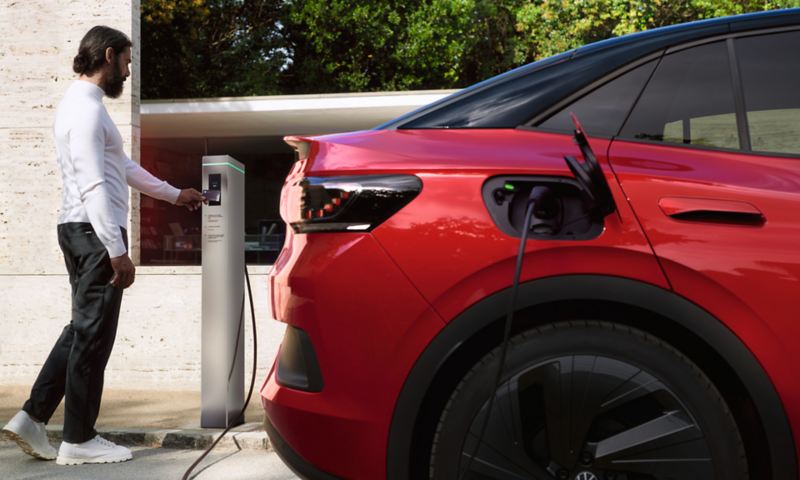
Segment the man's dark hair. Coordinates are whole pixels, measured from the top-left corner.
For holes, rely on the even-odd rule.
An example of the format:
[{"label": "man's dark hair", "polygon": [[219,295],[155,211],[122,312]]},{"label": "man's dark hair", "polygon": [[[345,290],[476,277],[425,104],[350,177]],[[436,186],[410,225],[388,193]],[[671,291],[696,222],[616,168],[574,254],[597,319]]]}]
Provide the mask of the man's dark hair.
[{"label": "man's dark hair", "polygon": [[105,50],[110,47],[113,48],[115,54],[119,54],[127,47],[132,47],[132,42],[124,33],[112,28],[104,26],[95,26],[87,32],[80,42],[79,51],[73,61],[73,70],[79,74],[91,74],[98,70],[105,62]]}]

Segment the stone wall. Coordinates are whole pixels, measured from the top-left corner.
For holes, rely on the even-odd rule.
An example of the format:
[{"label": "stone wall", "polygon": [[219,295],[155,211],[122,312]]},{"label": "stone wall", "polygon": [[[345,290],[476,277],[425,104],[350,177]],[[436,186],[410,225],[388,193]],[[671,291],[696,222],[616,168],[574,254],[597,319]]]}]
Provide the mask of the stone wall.
[{"label": "stone wall", "polygon": [[[125,149],[134,160],[139,161],[139,87],[140,43],[139,0],[0,0],[0,177],[0,333],[0,385],[31,384],[59,333],[70,317],[68,279],[57,242],[55,226],[61,202],[61,178],[57,167],[52,130],[55,109],[66,88],[76,77],[71,68],[81,37],[94,25],[103,24],[126,32],[134,42],[131,75],[119,100],[103,100],[125,140]],[[125,292],[116,345],[107,370],[106,382],[109,387],[139,388],[200,389],[200,267],[174,268],[139,267],[135,284]],[[257,381],[262,382],[280,340],[282,325],[266,320],[266,267],[259,268],[252,277],[259,321],[260,372]],[[134,262],[138,260],[139,194],[132,194],[129,231]],[[246,362],[249,373],[251,337],[248,326]]]},{"label": "stone wall", "polygon": [[[113,388],[181,390],[200,390],[200,362],[201,282],[200,267],[138,267],[135,284],[124,292],[116,343],[106,373],[106,386]],[[69,320],[70,305],[68,280],[65,275],[1,275],[0,280],[0,328],[3,334],[0,344],[0,389],[4,385],[30,385],[34,380],[53,343]],[[258,353],[257,389],[265,379],[283,333],[283,325],[270,319],[268,308],[267,266],[249,266],[259,336]],[[249,383],[252,361],[252,335],[248,307],[245,319],[245,379]]]},{"label": "stone wall", "polygon": [[63,263],[55,235],[55,225],[61,201],[61,180],[56,161],[52,130],[55,109],[65,90],[76,77],[72,70],[72,61],[82,37],[93,25],[104,24],[130,34],[134,44],[131,79],[126,84],[124,94],[117,100],[104,100],[125,141],[125,149],[138,162],[138,141],[133,141],[139,130],[139,21],[139,0],[90,1],[0,0],[0,88],[0,172],[0,266],[0,275],[63,274]]}]

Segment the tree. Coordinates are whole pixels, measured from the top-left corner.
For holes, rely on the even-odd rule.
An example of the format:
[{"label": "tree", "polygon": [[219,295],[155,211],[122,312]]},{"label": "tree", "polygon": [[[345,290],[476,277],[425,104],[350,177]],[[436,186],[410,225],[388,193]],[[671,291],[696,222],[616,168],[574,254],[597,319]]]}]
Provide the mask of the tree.
[{"label": "tree", "polygon": [[392,80],[397,72],[398,64],[392,58],[410,11],[414,10],[416,2],[408,2],[392,0],[371,1],[324,0],[289,1],[284,20],[291,60],[283,85],[288,92],[325,91],[365,91],[377,89],[384,85],[393,85]]},{"label": "tree", "polygon": [[521,65],[598,40],[642,30],[695,20],[782,7],[800,6],[800,0],[310,0],[142,0],[143,74],[143,98],[167,98],[286,93],[315,93],[460,88]]},{"label": "tree", "polygon": [[405,88],[449,88],[465,86],[505,71],[515,66],[514,52],[515,28],[514,13],[515,1],[503,0],[492,1],[470,0],[457,1],[449,0],[432,0],[422,4],[410,17],[401,48],[396,52],[396,58],[405,68],[401,69],[405,75],[402,82]]},{"label": "tree", "polygon": [[142,98],[179,98],[237,96],[275,94],[280,92],[279,82],[282,69],[286,63],[285,43],[279,22],[282,5],[281,0],[142,0]]},{"label": "tree", "polygon": [[290,80],[283,84],[288,92],[318,91],[368,91],[443,88],[465,85],[507,69],[513,62],[514,17],[509,7],[513,2],[505,0],[493,1],[463,0],[395,1],[300,0],[287,2],[285,26],[293,63],[286,72]]},{"label": "tree", "polygon": [[800,6],[800,0],[598,0],[594,1],[544,0],[545,1],[522,2],[516,12],[517,29],[518,33],[515,58],[520,64],[548,56],[603,39],[658,27],[697,20],[771,9]]},{"label": "tree", "polygon": [[309,0],[289,0],[287,4],[285,25],[291,52],[292,64],[287,72],[292,81],[283,84],[286,92],[307,92],[368,91],[463,87],[514,67],[595,41],[652,28],[695,20],[762,10],[800,5],[800,0],[451,0],[380,1]]}]

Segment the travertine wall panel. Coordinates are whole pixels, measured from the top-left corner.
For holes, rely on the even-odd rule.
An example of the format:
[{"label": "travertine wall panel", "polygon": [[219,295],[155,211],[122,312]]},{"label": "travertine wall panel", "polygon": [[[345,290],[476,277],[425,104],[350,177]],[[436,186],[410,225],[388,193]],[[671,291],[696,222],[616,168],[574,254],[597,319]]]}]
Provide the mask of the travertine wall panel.
[{"label": "travertine wall panel", "polygon": [[[16,0],[0,0],[0,177],[0,331],[4,332],[0,346],[0,385],[31,385],[59,332],[69,320],[70,292],[62,255],[58,247],[55,227],[61,202],[61,180],[55,158],[52,127],[56,107],[70,83],[77,77],[70,68],[81,38],[93,25],[103,24],[128,33],[134,43],[131,73],[121,99],[103,99],[125,142],[125,149],[134,161],[139,161],[140,129],[139,118],[140,0]],[[200,268],[138,268],[136,284],[125,292],[117,340],[106,375],[107,386],[123,388],[200,389]],[[255,267],[253,279],[259,323],[259,382],[264,379],[282,335],[283,325],[266,320],[266,267]],[[139,198],[134,192],[131,201],[131,221],[128,226],[133,260],[138,261]],[[250,369],[251,334],[247,323],[246,366]]]},{"label": "travertine wall panel", "polygon": [[[116,342],[106,373],[106,385],[110,388],[200,390],[200,368],[201,278],[199,267],[178,269],[176,274],[168,268],[143,267],[138,270],[136,281],[124,294]],[[69,320],[70,293],[67,275],[33,275],[29,276],[0,276],[0,290],[5,298],[0,304],[0,325],[3,331],[3,340],[0,344],[0,385],[30,385],[35,379],[55,340]],[[283,333],[283,325],[269,319],[266,267],[249,267],[259,273],[251,273],[259,339],[257,383],[264,381]],[[245,377],[249,383],[252,361],[252,336],[248,309],[245,326]]]},{"label": "travertine wall panel", "polygon": [[114,100],[105,99],[108,110],[119,127],[132,159],[139,161],[138,142],[133,140],[139,129],[139,0],[89,1],[0,0],[0,129],[0,256],[0,275],[54,274],[62,272],[63,263],[55,235],[55,226],[61,202],[61,178],[56,166],[52,130],[55,109],[65,90],[76,77],[71,68],[81,37],[94,25],[102,24],[116,28],[130,35],[134,43],[132,75],[121,98]]}]

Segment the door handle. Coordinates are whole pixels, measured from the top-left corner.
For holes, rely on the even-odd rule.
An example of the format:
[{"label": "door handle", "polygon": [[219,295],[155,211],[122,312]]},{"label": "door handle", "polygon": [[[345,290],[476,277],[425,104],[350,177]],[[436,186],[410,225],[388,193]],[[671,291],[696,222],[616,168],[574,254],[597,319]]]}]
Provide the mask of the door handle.
[{"label": "door handle", "polygon": [[710,223],[735,224],[754,226],[762,225],[766,220],[762,212],[756,207],[750,203],[739,201],[704,198],[674,197],[664,197],[659,200],[659,206],[664,214],[677,220]]}]

